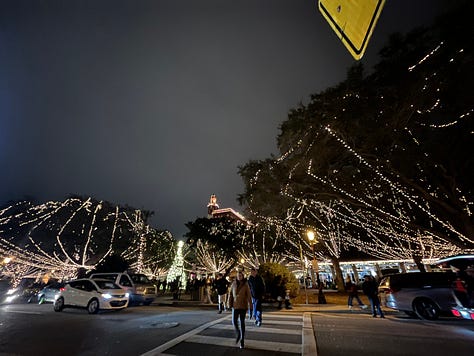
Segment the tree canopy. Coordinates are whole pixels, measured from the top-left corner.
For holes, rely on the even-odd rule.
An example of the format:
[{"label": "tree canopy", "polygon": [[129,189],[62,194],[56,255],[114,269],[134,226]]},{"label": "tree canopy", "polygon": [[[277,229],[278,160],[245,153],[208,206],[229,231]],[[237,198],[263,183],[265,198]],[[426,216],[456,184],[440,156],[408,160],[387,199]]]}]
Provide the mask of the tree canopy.
[{"label": "tree canopy", "polygon": [[311,228],[318,232],[319,248],[318,253],[327,257],[345,258],[357,251],[374,257],[387,258],[437,257],[474,249],[473,191],[472,148],[474,130],[472,118],[473,78],[473,29],[468,18],[473,3],[466,2],[440,18],[431,27],[417,29],[405,35],[395,34],[380,53],[381,59],[371,74],[365,76],[363,64],[357,63],[347,71],[346,81],[311,96],[308,105],[301,104],[289,112],[288,119],[282,123],[277,141],[280,155],[259,161],[251,161],[238,169],[246,188],[239,198],[255,219],[284,228],[293,233],[292,238],[304,242],[304,230]]}]

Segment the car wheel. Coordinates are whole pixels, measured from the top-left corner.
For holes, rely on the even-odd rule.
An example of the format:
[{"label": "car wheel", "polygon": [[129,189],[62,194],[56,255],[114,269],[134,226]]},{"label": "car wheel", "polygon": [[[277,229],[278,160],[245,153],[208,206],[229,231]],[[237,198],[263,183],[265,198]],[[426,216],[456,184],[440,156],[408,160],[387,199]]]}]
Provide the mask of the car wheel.
[{"label": "car wheel", "polygon": [[87,306],[88,313],[90,314],[94,314],[98,313],[99,309],[99,301],[95,298],[91,300],[90,300]]},{"label": "car wheel", "polygon": [[44,296],[40,296],[38,300],[38,304],[42,304],[46,301],[45,300]]},{"label": "car wheel", "polygon": [[59,312],[61,312],[64,308],[64,301],[63,297],[59,297],[54,303],[54,311]]},{"label": "car wheel", "polygon": [[440,311],[438,307],[432,300],[428,299],[418,299],[414,301],[414,310],[416,314],[420,319],[431,320],[437,320],[439,317]]}]

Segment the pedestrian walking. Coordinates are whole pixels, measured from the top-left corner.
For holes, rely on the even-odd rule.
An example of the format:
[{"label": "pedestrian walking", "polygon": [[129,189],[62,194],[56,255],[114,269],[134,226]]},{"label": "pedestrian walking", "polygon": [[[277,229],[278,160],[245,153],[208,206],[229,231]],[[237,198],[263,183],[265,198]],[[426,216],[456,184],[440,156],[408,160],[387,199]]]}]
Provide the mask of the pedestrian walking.
[{"label": "pedestrian walking", "polygon": [[218,297],[218,312],[220,315],[223,311],[227,311],[227,307],[226,300],[229,284],[227,280],[224,277],[222,273],[219,273],[214,283],[214,287],[217,293]]},{"label": "pedestrian walking", "polygon": [[384,318],[384,315],[381,309],[380,302],[378,295],[378,285],[373,276],[369,275],[364,275],[364,281],[362,287],[364,293],[368,298],[371,304],[372,310],[372,316],[376,318],[378,312],[381,318]]},{"label": "pedestrian walking", "polygon": [[353,305],[353,299],[355,298],[357,301],[361,309],[367,309],[367,307],[361,300],[358,294],[358,288],[356,284],[352,282],[351,278],[347,275],[345,287],[347,292],[348,292],[348,309],[352,311]]},{"label": "pedestrian walking", "polygon": [[251,293],[252,299],[252,309],[250,317],[251,319],[252,315],[255,319],[255,325],[261,326],[262,322],[262,301],[264,297],[265,291],[265,285],[262,277],[258,273],[256,268],[251,268],[251,274],[248,281]]},{"label": "pedestrian walking", "polygon": [[[240,348],[244,348],[245,330],[245,324],[246,312],[252,304],[251,294],[248,282],[244,275],[242,271],[238,271],[236,278],[232,283],[229,298],[229,307],[232,308],[232,324],[234,327],[236,334],[236,343],[240,343]],[[240,324],[240,330],[239,327],[239,322]]]}]

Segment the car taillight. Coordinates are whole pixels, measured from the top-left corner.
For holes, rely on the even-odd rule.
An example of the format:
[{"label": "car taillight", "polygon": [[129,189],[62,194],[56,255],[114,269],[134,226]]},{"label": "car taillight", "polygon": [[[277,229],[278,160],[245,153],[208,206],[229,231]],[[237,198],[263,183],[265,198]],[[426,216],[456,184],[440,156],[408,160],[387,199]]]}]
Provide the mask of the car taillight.
[{"label": "car taillight", "polygon": [[389,294],[391,294],[399,291],[399,289],[395,288],[384,288],[383,291],[386,295]]},{"label": "car taillight", "polygon": [[65,290],[64,286],[63,288],[62,286],[59,290],[60,292],[64,292]]},{"label": "car taillight", "polygon": [[471,320],[474,320],[474,312],[472,313],[470,313]]},{"label": "car taillight", "polygon": [[457,317],[461,317],[461,313],[457,310],[456,309],[452,309],[451,311],[453,315]]}]

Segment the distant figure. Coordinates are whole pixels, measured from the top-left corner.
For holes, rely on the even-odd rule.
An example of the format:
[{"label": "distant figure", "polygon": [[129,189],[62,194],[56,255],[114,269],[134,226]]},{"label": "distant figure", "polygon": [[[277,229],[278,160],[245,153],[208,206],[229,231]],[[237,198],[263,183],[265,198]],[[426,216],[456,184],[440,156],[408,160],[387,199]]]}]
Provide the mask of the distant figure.
[{"label": "distant figure", "polygon": [[223,311],[227,311],[226,298],[228,290],[229,283],[228,282],[224,277],[222,273],[219,273],[214,283],[214,286],[216,290],[218,297],[218,312],[220,315]]},{"label": "distant figure", "polygon": [[318,296],[318,304],[327,304],[327,302],[323,291],[324,285],[324,283],[320,281],[319,274],[317,278]]},{"label": "distant figure", "polygon": [[384,318],[384,315],[381,309],[380,302],[378,295],[378,286],[373,276],[369,275],[364,275],[364,281],[362,287],[364,294],[366,294],[371,304],[373,317],[377,317],[377,312],[379,313],[381,318]]},{"label": "distant figure", "polygon": [[290,301],[290,294],[289,296],[290,290],[286,290],[285,292],[285,296],[284,298],[280,296],[277,297],[278,305],[278,309],[282,310],[282,305],[284,301],[285,304],[285,308],[287,309],[291,309],[293,308]]},{"label": "distant figure", "polygon": [[[245,328],[245,319],[247,310],[251,307],[252,303],[252,299],[250,290],[249,285],[242,271],[238,271],[236,278],[233,282],[231,286],[230,294],[229,299],[229,307],[232,308],[232,324],[234,327],[236,334],[236,343],[240,343],[240,348],[244,348]],[[240,331],[239,328],[239,319],[240,321]]]},{"label": "distant figure", "polygon": [[469,296],[467,286],[463,278],[458,274],[458,275],[453,283],[453,287],[454,293],[458,299],[464,307],[468,307],[469,305]]},{"label": "distant figure", "polygon": [[207,304],[212,304],[211,291],[212,293],[211,288],[213,283],[211,279],[210,278],[206,278],[204,288],[205,288],[204,292],[205,292],[204,298],[204,302],[209,303]]},{"label": "distant figure", "polygon": [[257,273],[257,269],[253,268],[251,270],[251,275],[249,278],[248,283],[250,288],[252,299],[252,311],[250,317],[251,319],[252,315],[255,319],[255,325],[261,326],[262,322],[262,301],[264,297],[265,291],[265,285],[262,277]]},{"label": "distant figure", "polygon": [[367,307],[361,300],[358,295],[358,289],[356,284],[352,282],[351,278],[347,275],[345,287],[347,292],[348,292],[348,306],[349,310],[352,310],[353,306],[353,298],[356,298],[360,308],[363,309],[367,309]]}]

